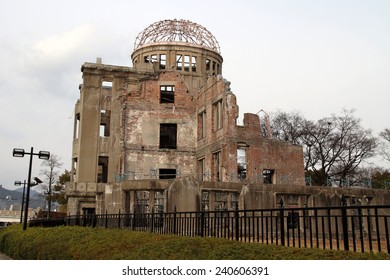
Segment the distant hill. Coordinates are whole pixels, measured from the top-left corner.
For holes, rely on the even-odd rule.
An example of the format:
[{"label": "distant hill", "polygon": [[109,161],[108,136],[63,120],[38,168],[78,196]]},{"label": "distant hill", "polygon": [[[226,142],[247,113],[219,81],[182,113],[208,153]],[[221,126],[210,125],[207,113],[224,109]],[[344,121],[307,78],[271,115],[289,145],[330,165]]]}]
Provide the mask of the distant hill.
[{"label": "distant hill", "polygon": [[[23,196],[23,187],[15,190],[11,190],[4,188],[0,188],[0,209],[3,210],[9,210],[11,206],[14,210],[18,210],[20,209]],[[46,204],[44,196],[40,193],[30,189],[30,198],[29,207],[34,209],[39,207],[44,209]]]}]

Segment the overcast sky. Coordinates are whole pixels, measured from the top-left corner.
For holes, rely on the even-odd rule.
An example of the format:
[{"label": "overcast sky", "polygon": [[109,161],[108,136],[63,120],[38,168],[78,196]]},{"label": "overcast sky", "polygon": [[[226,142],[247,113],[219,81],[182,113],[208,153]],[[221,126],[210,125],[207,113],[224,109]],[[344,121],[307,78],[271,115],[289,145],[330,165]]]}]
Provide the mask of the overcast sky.
[{"label": "overcast sky", "polygon": [[[269,113],[277,110],[301,112],[306,118],[314,120],[340,112],[343,108],[356,109],[355,116],[361,118],[364,127],[372,129],[375,135],[385,128],[390,128],[390,0],[372,0],[280,1],[276,0],[204,1],[127,1],[123,0],[93,1],[14,0],[2,3],[0,11],[0,113],[0,185],[12,189],[15,180],[27,180],[28,158],[12,158],[12,148],[23,148],[28,151],[34,146],[34,152],[46,150],[59,156],[66,169],[70,170],[74,105],[79,96],[78,86],[82,82],[80,68],[84,62],[93,62],[100,56],[105,64],[131,66],[130,56],[137,34],[154,22],[166,19],[186,19],[197,23],[208,29],[218,40],[224,60],[222,76],[231,82],[231,88],[237,97],[241,117],[244,112],[257,113],[261,108]],[[41,160],[34,156],[33,176],[39,176]]]}]

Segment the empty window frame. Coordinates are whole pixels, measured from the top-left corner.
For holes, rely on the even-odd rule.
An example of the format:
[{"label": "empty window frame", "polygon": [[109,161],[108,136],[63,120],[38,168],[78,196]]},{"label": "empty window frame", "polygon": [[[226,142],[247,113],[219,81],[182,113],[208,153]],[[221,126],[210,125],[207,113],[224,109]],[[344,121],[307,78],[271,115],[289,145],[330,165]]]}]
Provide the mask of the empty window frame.
[{"label": "empty window frame", "polygon": [[202,158],[198,160],[197,170],[198,176],[199,179],[203,181],[205,181],[206,176],[205,172],[206,172],[205,160],[206,159]]},{"label": "empty window frame", "polygon": [[163,149],[176,149],[177,147],[177,124],[160,124],[160,143],[159,147]]},{"label": "empty window frame", "polygon": [[149,55],[144,56],[144,62],[147,63],[153,63],[158,61],[157,56],[157,54],[153,54],[149,56]]},{"label": "empty window frame", "polygon": [[209,209],[209,204],[210,200],[209,197],[210,193],[207,191],[202,191],[202,198],[201,205],[202,211],[208,211]]},{"label": "empty window frame", "polygon": [[191,59],[191,66],[192,72],[196,72],[197,68],[196,63],[197,65],[196,60],[198,59],[194,56],[192,56]]},{"label": "empty window frame", "polygon": [[206,70],[207,72],[210,71],[211,60],[207,59],[206,60]]},{"label": "empty window frame", "polygon": [[100,127],[99,136],[105,137],[109,137],[110,135],[110,111],[106,110],[101,110],[100,123]]},{"label": "empty window frame", "polygon": [[178,70],[182,70],[183,66],[183,56],[181,55],[176,55],[176,69]]},{"label": "empty window frame", "polygon": [[174,98],[175,86],[169,85],[163,85],[161,86],[160,87],[160,103],[174,103]]},{"label": "empty window frame", "polygon": [[223,124],[223,104],[222,99],[213,104],[213,124],[214,130],[217,130],[222,128]]},{"label": "empty window frame", "polygon": [[98,168],[97,181],[99,183],[107,183],[108,179],[108,166],[109,158],[105,156],[99,156]]},{"label": "empty window frame", "polygon": [[164,191],[155,191],[154,194],[154,212],[157,213],[163,213],[164,211]]},{"label": "empty window frame", "polygon": [[157,56],[157,54],[152,54],[151,57],[151,62],[153,63],[158,61]]},{"label": "empty window frame", "polygon": [[139,214],[150,213],[150,192],[148,191],[135,191],[135,199],[134,212],[135,214]]},{"label": "empty window frame", "polygon": [[206,111],[202,111],[198,116],[198,139],[202,139],[203,138],[206,136]]},{"label": "empty window frame", "polygon": [[220,191],[216,192],[215,191],[214,209],[214,211],[227,211],[228,209],[228,192],[218,192]]},{"label": "empty window frame", "polygon": [[237,169],[238,179],[242,180],[246,178],[247,172],[246,148],[244,147],[238,147],[237,150]]},{"label": "empty window frame", "polygon": [[75,116],[74,131],[74,139],[78,139],[79,138],[80,128],[80,113],[77,113]]},{"label": "empty window frame", "polygon": [[221,152],[219,151],[214,153],[213,152],[212,161],[212,173],[213,171],[212,177],[214,180],[215,181],[222,181],[222,173],[221,156]]},{"label": "empty window frame", "polygon": [[159,69],[166,69],[166,54],[160,54],[159,57]]},{"label": "empty window frame", "polygon": [[184,70],[188,72],[190,71],[190,58],[192,58],[188,55],[184,55]]},{"label": "empty window frame", "polygon": [[264,169],[263,172],[263,180],[264,184],[273,184],[277,183],[275,181],[275,170],[269,169]]},{"label": "empty window frame", "polygon": [[176,169],[159,169],[159,179],[175,179],[176,177]]}]

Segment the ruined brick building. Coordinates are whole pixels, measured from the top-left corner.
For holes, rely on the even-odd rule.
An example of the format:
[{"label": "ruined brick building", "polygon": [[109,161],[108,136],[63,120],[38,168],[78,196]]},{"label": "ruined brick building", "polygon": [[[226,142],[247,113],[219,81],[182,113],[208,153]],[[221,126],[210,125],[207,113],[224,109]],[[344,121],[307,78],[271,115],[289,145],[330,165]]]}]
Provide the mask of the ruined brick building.
[{"label": "ruined brick building", "polygon": [[267,199],[259,198],[258,190],[243,198],[248,191],[248,185],[263,187],[286,184],[290,187],[304,185],[303,148],[261,136],[261,127],[259,114],[244,113],[243,125],[237,125],[239,110],[235,96],[230,89],[230,84],[222,75],[223,61],[217,39],[202,26],[185,20],[164,20],[150,25],[137,36],[131,57],[133,67],[102,64],[101,58],[94,63],[84,63],[81,68],[83,82],[80,88],[80,99],[76,102],[72,162],[72,181],[67,185],[68,213],[130,213],[154,211],[172,211],[175,207],[179,211],[207,209],[225,209],[270,206],[264,204]]}]

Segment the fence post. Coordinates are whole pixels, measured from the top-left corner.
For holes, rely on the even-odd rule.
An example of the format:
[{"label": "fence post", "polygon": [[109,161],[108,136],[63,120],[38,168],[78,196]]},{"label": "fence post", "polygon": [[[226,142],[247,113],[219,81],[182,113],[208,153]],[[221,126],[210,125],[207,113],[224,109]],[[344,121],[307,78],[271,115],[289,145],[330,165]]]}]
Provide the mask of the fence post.
[{"label": "fence post", "polygon": [[119,208],[118,217],[118,228],[121,228],[121,213]]},{"label": "fence post", "polygon": [[174,235],[178,234],[176,232],[177,221],[176,220],[177,216],[176,211],[176,204],[174,208],[173,224],[173,233]]},{"label": "fence post", "polygon": [[152,207],[151,215],[151,219],[150,232],[153,233],[154,229],[154,207]]},{"label": "fence post", "polygon": [[282,198],[281,197],[279,202],[280,206],[280,227],[281,245],[284,246],[285,246],[285,238],[284,221],[284,203]]},{"label": "fence post", "polygon": [[203,237],[204,237],[204,230],[205,218],[205,214],[203,209],[202,208],[201,213],[200,220],[201,218],[200,225],[200,232],[201,230],[200,236]]},{"label": "fence post", "polygon": [[236,241],[240,240],[239,239],[239,228],[240,230],[239,223],[239,216],[238,207],[236,207],[234,214],[235,212],[235,225],[236,237]]},{"label": "fence post", "polygon": [[108,213],[106,208],[105,217],[105,228],[109,227],[108,226]]},{"label": "fence post", "polygon": [[342,206],[341,210],[342,214],[342,223],[343,233],[344,245],[344,249],[345,251],[349,251],[349,246],[348,229],[348,225],[347,208],[346,210],[347,203],[346,199],[343,195],[341,200]]}]

